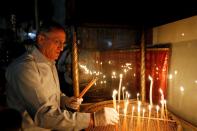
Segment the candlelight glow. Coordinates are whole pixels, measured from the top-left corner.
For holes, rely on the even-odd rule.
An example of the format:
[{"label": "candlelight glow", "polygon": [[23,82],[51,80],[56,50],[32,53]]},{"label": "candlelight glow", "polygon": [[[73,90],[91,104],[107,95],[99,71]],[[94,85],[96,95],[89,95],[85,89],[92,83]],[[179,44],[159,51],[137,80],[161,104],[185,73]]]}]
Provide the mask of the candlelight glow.
[{"label": "candlelight glow", "polygon": [[144,107],[143,110],[143,116],[141,117],[144,117],[145,111],[146,111]]},{"label": "candlelight glow", "polygon": [[152,109],[152,105],[149,105],[148,108],[150,111]]},{"label": "candlelight glow", "polygon": [[114,90],[113,93],[112,97],[113,99],[113,104],[115,110],[116,108],[116,96],[118,92],[116,91],[118,90]]},{"label": "candlelight glow", "polygon": [[173,76],[172,74],[169,74],[169,78],[170,80],[174,77]]},{"label": "candlelight glow", "polygon": [[124,93],[125,87],[123,85],[122,89],[123,101],[124,99]]},{"label": "candlelight glow", "polygon": [[175,69],[174,74],[177,75],[178,71],[176,70]]},{"label": "candlelight glow", "polygon": [[141,94],[137,93],[137,101],[139,101],[139,95]]},{"label": "candlelight glow", "polygon": [[140,112],[141,108],[140,110],[141,106],[141,101],[138,101],[138,112]]},{"label": "candlelight glow", "polygon": [[182,92],[184,92],[184,87],[182,85],[180,88],[181,93]]},{"label": "candlelight glow", "polygon": [[157,112],[158,112],[160,108],[157,104],[156,108]]}]

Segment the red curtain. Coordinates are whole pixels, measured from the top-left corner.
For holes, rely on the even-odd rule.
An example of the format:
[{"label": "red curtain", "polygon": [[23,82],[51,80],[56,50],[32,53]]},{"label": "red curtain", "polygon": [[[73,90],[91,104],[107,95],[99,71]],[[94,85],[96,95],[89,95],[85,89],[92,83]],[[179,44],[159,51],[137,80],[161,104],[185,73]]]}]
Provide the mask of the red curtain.
[{"label": "red curtain", "polygon": [[164,95],[165,98],[167,94],[167,82],[168,74],[169,56],[169,49],[167,48],[161,49],[163,48],[154,48],[152,49],[148,49],[146,52],[146,74],[146,97],[148,101],[149,99],[150,80],[148,78],[149,74],[153,79],[153,92],[152,97],[154,104],[159,103],[161,96],[160,91],[159,93],[159,89],[160,87],[163,91]]}]

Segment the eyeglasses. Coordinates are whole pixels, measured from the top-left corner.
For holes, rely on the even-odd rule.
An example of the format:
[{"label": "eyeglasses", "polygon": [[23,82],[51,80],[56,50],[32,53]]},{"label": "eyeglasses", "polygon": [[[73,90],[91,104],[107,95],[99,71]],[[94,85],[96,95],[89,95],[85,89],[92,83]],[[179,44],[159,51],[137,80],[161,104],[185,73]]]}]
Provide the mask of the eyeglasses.
[{"label": "eyeglasses", "polygon": [[57,39],[55,39],[51,38],[46,35],[45,36],[46,38],[50,40],[57,45],[63,47],[63,49],[66,45],[66,43],[65,42],[61,42],[61,40]]},{"label": "eyeglasses", "polygon": [[51,39],[56,45],[61,46],[64,48],[66,46],[65,42],[61,42],[60,40],[56,39]]}]

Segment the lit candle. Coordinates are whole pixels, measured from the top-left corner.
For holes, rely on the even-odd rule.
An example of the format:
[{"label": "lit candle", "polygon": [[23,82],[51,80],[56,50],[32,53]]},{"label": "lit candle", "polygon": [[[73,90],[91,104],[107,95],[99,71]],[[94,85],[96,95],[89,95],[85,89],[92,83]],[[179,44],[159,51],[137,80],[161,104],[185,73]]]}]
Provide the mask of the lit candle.
[{"label": "lit candle", "polygon": [[141,127],[143,127],[144,122],[145,123],[144,121],[145,117],[144,119],[145,115],[145,108],[143,108],[143,112],[142,119]]},{"label": "lit candle", "polygon": [[141,101],[138,101],[138,110],[137,108],[138,112],[137,121],[137,127],[136,125],[137,131],[138,131],[142,130],[140,129],[141,123],[141,119],[140,121],[141,117]]},{"label": "lit candle", "polygon": [[129,102],[127,99],[126,102],[124,109],[124,114],[126,117],[127,111],[127,110]]},{"label": "lit candle", "polygon": [[129,123],[130,127],[133,127],[134,124],[133,119],[135,108],[135,106],[132,106],[132,110],[131,119]]},{"label": "lit candle", "polygon": [[140,117],[140,113],[141,109],[140,110],[141,106],[141,101],[138,101],[138,114]]},{"label": "lit candle", "polygon": [[127,92],[125,93],[127,94],[125,99],[124,102],[125,102],[124,107],[124,113],[126,116],[127,112],[127,109],[128,107],[130,94]]},{"label": "lit candle", "polygon": [[116,108],[116,100],[117,90],[114,90],[113,93],[112,97],[113,99],[113,104],[115,110]]},{"label": "lit candle", "polygon": [[162,104],[161,111],[161,118],[164,118],[164,95],[162,89],[161,88],[159,89],[161,96],[161,106]]},{"label": "lit candle", "polygon": [[129,102],[127,98],[125,105],[123,106],[125,106],[124,109],[124,118],[122,127],[122,131],[127,131],[127,116],[126,118],[127,110],[127,109]]},{"label": "lit candle", "polygon": [[149,75],[150,84],[150,88],[149,95],[150,104],[153,105],[152,98],[152,90],[153,82],[153,78]]},{"label": "lit candle", "polygon": [[145,112],[145,108],[143,108],[143,113],[142,117],[144,118]]},{"label": "lit candle", "polygon": [[159,120],[159,112],[158,114],[159,110],[159,106],[157,104],[156,108],[157,112],[157,125],[158,129],[156,130],[160,131]]},{"label": "lit candle", "polygon": [[139,101],[139,95],[141,94],[137,93],[137,101]]},{"label": "lit candle", "polygon": [[159,110],[159,106],[157,104],[156,108],[157,114],[157,119],[159,116],[159,112],[158,114]]},{"label": "lit candle", "polygon": [[118,115],[120,110],[120,105],[117,105],[117,109]]},{"label": "lit candle", "polygon": [[129,100],[130,96],[129,92],[128,94],[127,92],[127,100]]},{"label": "lit candle", "polygon": [[148,106],[149,112],[149,117],[151,114],[152,105],[150,105]]},{"label": "lit candle", "polygon": [[150,124],[151,113],[152,105],[149,105],[148,107],[149,111],[148,122],[148,127],[147,125],[148,131],[149,131],[149,124],[150,126],[149,122]]},{"label": "lit candle", "polygon": [[164,105],[165,111],[166,119],[168,119],[168,115],[167,108],[167,102],[168,101],[164,100]]},{"label": "lit candle", "polygon": [[118,102],[120,103],[121,90],[122,79],[123,75],[121,73],[120,76],[119,86],[118,95]]},{"label": "lit candle", "polygon": [[123,85],[122,89],[123,101],[124,99],[124,93],[125,87]]}]

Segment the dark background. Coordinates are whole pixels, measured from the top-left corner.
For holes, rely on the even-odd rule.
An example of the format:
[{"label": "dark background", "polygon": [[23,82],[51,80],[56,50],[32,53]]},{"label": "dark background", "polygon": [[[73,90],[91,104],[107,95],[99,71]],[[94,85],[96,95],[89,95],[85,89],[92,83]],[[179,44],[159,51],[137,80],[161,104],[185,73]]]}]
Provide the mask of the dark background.
[{"label": "dark background", "polygon": [[[38,12],[40,20],[45,19],[49,19],[55,15],[54,11],[60,8],[64,9],[61,9],[66,11],[57,15],[61,16],[66,17],[65,23],[70,24],[80,24],[87,23],[106,24],[129,25],[134,27],[138,27],[142,26],[147,27],[151,27],[156,26],[174,21],[192,16],[197,14],[197,4],[196,0],[182,0],[178,1],[170,0],[159,0],[155,1],[149,0],[127,0],[129,1],[123,0],[66,0],[64,7],[60,3],[58,6],[58,1],[62,1],[61,0],[38,0]],[[34,5],[35,0],[2,0],[0,6],[0,15],[8,18],[10,14],[15,14],[18,22],[24,21],[35,20]],[[53,2],[55,1],[57,4],[54,6]]]}]

